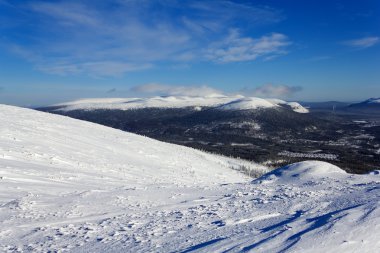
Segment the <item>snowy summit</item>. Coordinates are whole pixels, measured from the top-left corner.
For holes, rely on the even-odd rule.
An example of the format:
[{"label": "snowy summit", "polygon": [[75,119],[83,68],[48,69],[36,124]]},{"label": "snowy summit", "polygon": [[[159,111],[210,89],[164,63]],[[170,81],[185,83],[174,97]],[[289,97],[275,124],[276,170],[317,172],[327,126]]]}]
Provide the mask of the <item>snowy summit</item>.
[{"label": "snowy summit", "polygon": [[353,175],[345,173],[337,167],[323,162],[303,162],[281,168],[253,181],[236,170],[243,166],[261,174],[268,172],[265,167],[238,160],[208,154],[188,148],[164,143],[140,136],[86,122],[26,109],[1,105],[0,110],[0,193],[0,252],[40,251],[101,252],[188,252],[192,251],[206,252],[374,252],[380,248],[380,211],[379,207],[380,179],[378,173],[363,175]]}]

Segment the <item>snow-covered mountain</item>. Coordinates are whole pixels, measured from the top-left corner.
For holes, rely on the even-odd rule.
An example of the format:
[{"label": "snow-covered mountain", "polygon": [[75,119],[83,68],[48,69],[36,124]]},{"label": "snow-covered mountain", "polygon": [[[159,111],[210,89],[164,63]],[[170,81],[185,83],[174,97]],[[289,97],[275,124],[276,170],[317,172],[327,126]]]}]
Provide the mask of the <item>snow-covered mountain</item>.
[{"label": "snow-covered mountain", "polygon": [[277,99],[266,99],[251,97],[246,97],[239,95],[235,96],[214,95],[210,96],[201,97],[179,96],[170,96],[146,98],[121,98],[99,99],[86,99],[52,105],[62,111],[85,110],[107,109],[111,110],[113,109],[124,110],[148,108],[176,108],[195,107],[195,109],[199,110],[203,107],[215,107],[226,110],[253,110],[261,108],[282,107],[288,107],[296,112],[302,113],[306,113],[309,111],[296,102],[288,102]]},{"label": "snow-covered mountain", "polygon": [[328,163],[311,161],[290,165],[271,172],[253,181],[235,170],[243,168],[262,173],[268,171],[265,167],[239,160],[208,154],[188,148],[165,143],[91,123],[22,108],[0,105],[0,252],[46,252],[51,251],[94,252],[264,252],[377,252],[380,248],[380,208],[380,178],[378,173],[363,175],[351,175]]},{"label": "snow-covered mountain", "polygon": [[380,98],[371,98],[365,101],[364,102],[364,103],[371,104],[380,104]]}]

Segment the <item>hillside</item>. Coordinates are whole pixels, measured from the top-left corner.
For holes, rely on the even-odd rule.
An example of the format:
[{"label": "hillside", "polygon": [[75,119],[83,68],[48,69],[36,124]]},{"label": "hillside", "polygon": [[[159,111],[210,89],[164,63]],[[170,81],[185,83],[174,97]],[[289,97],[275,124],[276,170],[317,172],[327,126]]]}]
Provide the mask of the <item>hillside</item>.
[{"label": "hillside", "polygon": [[91,123],[22,108],[0,105],[0,237],[0,252],[60,251],[81,252],[172,252],[176,251],[185,252],[195,251],[204,252],[322,252],[375,252],[379,250],[380,213],[379,204],[380,179],[377,172],[370,175],[351,175],[332,165],[320,162],[304,162],[275,170],[252,182],[247,177],[233,169],[247,167],[258,173],[266,172],[266,168],[251,163],[208,154],[188,148],[165,143]]},{"label": "hillside", "polygon": [[363,101],[363,102],[351,104],[347,107],[346,108],[347,111],[358,112],[366,113],[370,113],[379,115],[380,113],[380,98],[370,98],[370,99]]}]

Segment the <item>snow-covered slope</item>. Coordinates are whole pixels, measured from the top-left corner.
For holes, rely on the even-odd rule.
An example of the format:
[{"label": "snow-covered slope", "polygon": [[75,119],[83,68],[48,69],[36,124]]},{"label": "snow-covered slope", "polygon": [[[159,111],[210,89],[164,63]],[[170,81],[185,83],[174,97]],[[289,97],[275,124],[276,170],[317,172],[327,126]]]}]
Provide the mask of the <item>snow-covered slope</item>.
[{"label": "snow-covered slope", "polygon": [[306,162],[291,165],[271,172],[253,182],[230,168],[249,167],[264,171],[265,168],[247,162],[215,156],[191,149],[161,142],[90,123],[20,108],[0,105],[0,252],[46,252],[51,251],[94,252],[268,252],[377,252],[380,248],[380,208],[380,178],[378,173],[363,175],[351,175],[328,163]]},{"label": "snow-covered slope", "polygon": [[306,113],[309,111],[296,102],[288,102],[277,99],[266,99],[251,97],[245,97],[240,95],[234,96],[214,95],[212,96],[199,97],[179,96],[156,97],[150,98],[121,98],[99,99],[87,99],[52,105],[58,107],[61,111],[84,110],[107,109],[114,109],[125,110],[147,108],[176,108],[193,107],[198,110],[202,107],[215,107],[226,110],[252,110],[260,108],[266,108],[288,106],[295,112]]},{"label": "snow-covered slope", "polygon": [[220,109],[227,110],[245,110],[263,108],[269,108],[277,106],[279,106],[275,103],[271,103],[270,101],[260,98],[241,98],[243,99],[238,99],[231,102],[223,105],[219,107]]},{"label": "snow-covered slope", "polygon": [[[92,173],[107,173],[109,177],[115,176],[120,178],[119,171],[124,175],[127,170],[128,174],[124,180],[142,183],[166,182],[168,177],[179,184],[219,183],[237,181],[241,181],[242,177],[238,174],[228,169],[232,164],[233,159],[225,159],[184,147],[165,143],[141,136],[66,117],[8,106],[0,106],[1,125],[0,136],[0,144],[1,158],[8,162],[17,161],[44,165],[49,164],[53,167],[75,169],[75,170],[90,169]],[[182,170],[179,174],[177,169]]]}]

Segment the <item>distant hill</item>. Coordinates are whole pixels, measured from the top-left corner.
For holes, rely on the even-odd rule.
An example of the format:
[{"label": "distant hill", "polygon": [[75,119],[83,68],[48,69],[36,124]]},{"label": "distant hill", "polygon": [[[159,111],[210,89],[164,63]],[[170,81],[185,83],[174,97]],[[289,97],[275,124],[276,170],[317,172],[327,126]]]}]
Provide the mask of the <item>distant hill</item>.
[{"label": "distant hill", "polygon": [[351,104],[347,107],[347,109],[353,111],[357,111],[371,113],[380,113],[380,98],[371,98],[369,99],[359,103]]},{"label": "distant hill", "polygon": [[311,110],[311,111],[316,110],[321,110],[319,109],[328,110],[339,110],[344,108],[350,105],[350,103],[337,101],[328,101],[324,102],[300,102],[301,105]]},{"label": "distant hill", "polygon": [[288,102],[278,99],[266,99],[254,97],[245,97],[240,95],[230,96],[215,94],[214,95],[204,96],[159,96],[148,98],[107,98],[85,99],[58,104],[47,107],[46,110],[50,111],[55,110],[69,112],[67,111],[84,110],[88,111],[95,110],[124,110],[122,111],[151,108],[171,109],[180,108],[192,108],[195,110],[199,111],[205,108],[214,108],[222,110],[228,110],[232,111],[243,110],[254,110],[266,108],[286,108],[298,113],[306,113],[309,111],[297,102]]}]

